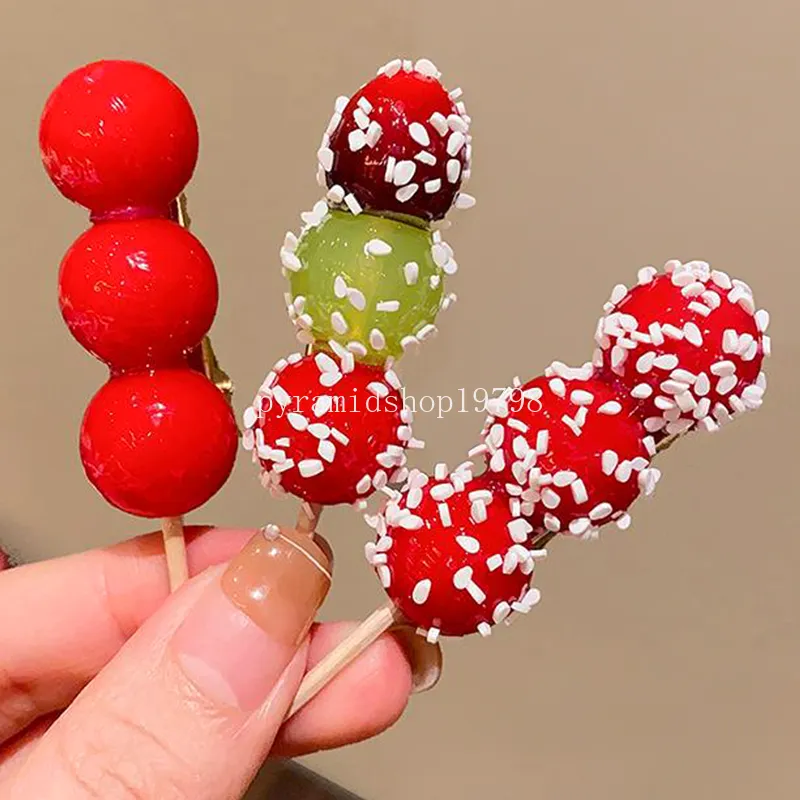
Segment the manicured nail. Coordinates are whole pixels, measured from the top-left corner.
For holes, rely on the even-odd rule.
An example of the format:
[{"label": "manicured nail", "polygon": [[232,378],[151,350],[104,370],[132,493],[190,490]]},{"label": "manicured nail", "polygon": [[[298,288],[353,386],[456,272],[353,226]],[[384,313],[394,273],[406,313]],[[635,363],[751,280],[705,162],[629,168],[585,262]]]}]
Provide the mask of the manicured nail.
[{"label": "manicured nail", "polygon": [[180,666],[197,688],[215,702],[250,711],[262,705],[305,638],[330,586],[329,562],[323,550],[309,537],[292,530],[268,526],[255,536],[231,562],[219,581],[212,584],[178,630],[173,643]]},{"label": "manicured nail", "polygon": [[439,645],[430,643],[412,628],[407,626],[393,628],[392,633],[404,651],[411,667],[412,675],[412,692],[416,694],[430,690],[438,683],[441,675],[443,662],[442,651]]}]

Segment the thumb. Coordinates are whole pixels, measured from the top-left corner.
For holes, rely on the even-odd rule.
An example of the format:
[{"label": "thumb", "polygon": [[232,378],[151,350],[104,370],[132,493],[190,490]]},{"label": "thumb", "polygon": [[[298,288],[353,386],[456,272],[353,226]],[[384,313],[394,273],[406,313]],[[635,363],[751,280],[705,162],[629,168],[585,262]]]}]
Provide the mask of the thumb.
[{"label": "thumb", "polygon": [[189,583],[150,618],[50,730],[16,776],[12,798],[57,797],[66,800],[89,798],[192,798],[218,800],[240,797],[269,751],[305,671],[306,635],[330,584],[329,562],[323,550],[309,537],[290,530],[259,532],[227,568],[213,568]]}]

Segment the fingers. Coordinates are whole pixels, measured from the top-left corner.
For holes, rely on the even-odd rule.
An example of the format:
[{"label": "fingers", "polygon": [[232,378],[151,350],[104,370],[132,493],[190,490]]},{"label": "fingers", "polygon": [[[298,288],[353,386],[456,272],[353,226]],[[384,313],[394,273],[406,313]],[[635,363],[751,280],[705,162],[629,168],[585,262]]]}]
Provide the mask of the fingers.
[{"label": "fingers", "polygon": [[[109,548],[17,568],[0,574],[0,606],[3,610],[3,623],[0,629],[0,745],[39,716],[65,707],[94,675],[111,659],[128,637],[161,605],[168,594],[168,581],[160,533],[140,537]],[[201,528],[187,530],[187,551],[190,574],[197,574],[209,566],[230,559],[254,532]]]},{"label": "fingers", "polygon": [[[336,677],[312,700],[284,725],[275,743],[273,755],[284,757],[293,757],[358,742],[384,731],[397,720],[405,708],[413,686],[412,666],[405,652],[394,636],[385,634]],[[316,626],[311,638],[308,663],[309,668],[318,662],[356,627],[357,623],[341,622]]]},{"label": "fingers", "polygon": [[227,568],[215,567],[198,576],[165,602],[54,724],[14,776],[14,787],[19,797],[56,797],[72,800],[97,797],[152,798],[188,797],[215,800],[240,797],[270,748],[306,668],[306,634],[330,583],[325,556],[308,538],[286,531],[271,539],[260,533]]}]

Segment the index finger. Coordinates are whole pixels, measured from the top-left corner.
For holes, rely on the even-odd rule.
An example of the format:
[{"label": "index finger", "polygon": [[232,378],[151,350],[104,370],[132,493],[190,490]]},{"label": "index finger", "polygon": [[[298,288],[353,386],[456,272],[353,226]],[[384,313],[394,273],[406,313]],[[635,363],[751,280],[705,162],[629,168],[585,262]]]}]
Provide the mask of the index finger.
[{"label": "index finger", "polygon": [[[159,534],[150,534],[107,548],[20,567],[0,573],[0,606],[4,613],[0,629],[0,743],[11,737],[39,716],[65,707],[116,653],[123,644],[163,602],[169,593],[164,553]],[[253,536],[253,531],[196,527],[187,529],[187,552],[190,574],[197,574],[209,566],[229,560]]]}]

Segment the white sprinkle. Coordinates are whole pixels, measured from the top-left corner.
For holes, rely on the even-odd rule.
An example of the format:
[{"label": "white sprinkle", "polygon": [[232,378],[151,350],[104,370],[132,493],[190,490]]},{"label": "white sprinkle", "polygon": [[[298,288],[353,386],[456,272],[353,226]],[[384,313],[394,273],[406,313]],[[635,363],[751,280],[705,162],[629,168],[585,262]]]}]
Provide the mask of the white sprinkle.
[{"label": "white sprinkle", "polygon": [[294,272],[300,271],[303,267],[303,265],[299,258],[292,252],[284,248],[281,248],[280,255],[282,266],[291,271]]},{"label": "white sprinkle", "polygon": [[431,644],[437,644],[440,634],[440,629],[435,627],[431,627],[428,631],[426,635],[426,641]]},{"label": "white sprinkle", "polygon": [[661,390],[667,394],[676,395],[688,391],[690,387],[689,384],[671,379],[669,379],[662,382],[660,385]]},{"label": "white sprinkle", "polygon": [[366,300],[364,294],[359,290],[353,287],[349,287],[347,290],[347,297],[352,306],[362,312],[366,306]]},{"label": "white sprinkle", "polygon": [[349,102],[349,97],[343,95],[336,98],[335,104],[335,112],[341,114],[346,108]]},{"label": "white sprinkle", "polygon": [[563,415],[561,419],[564,424],[568,426],[575,436],[579,436],[583,433],[580,424],[576,420],[572,418],[567,415]]},{"label": "white sprinkle", "polygon": [[243,424],[245,428],[252,428],[256,423],[258,419],[258,414],[254,408],[251,406],[246,408],[243,414]]},{"label": "white sprinkle", "polygon": [[409,126],[409,133],[412,139],[423,147],[426,147],[430,145],[430,138],[428,132],[422,124],[418,122],[412,122]]},{"label": "white sprinkle", "polygon": [[606,415],[614,415],[619,414],[622,410],[622,406],[618,401],[613,400],[607,402],[603,404],[597,409],[598,413]]},{"label": "white sprinkle", "polygon": [[717,362],[710,367],[710,372],[714,375],[720,377],[728,375],[733,375],[736,371],[736,365],[731,360],[723,360],[718,362]]},{"label": "white sprinkle", "polygon": [[409,262],[404,265],[404,276],[407,285],[413,285],[417,283],[419,272],[419,265],[415,262]]},{"label": "white sprinkle", "polygon": [[419,152],[414,156],[415,160],[427,165],[432,166],[436,165],[437,161],[436,157],[429,152],[424,150]]},{"label": "white sprinkle", "polygon": [[549,430],[540,430],[537,434],[535,450],[539,454],[543,454],[547,453],[549,445]]},{"label": "white sprinkle", "polygon": [[659,431],[665,427],[666,421],[661,417],[649,417],[645,419],[644,424],[645,430],[650,433],[654,433]]},{"label": "white sprinkle", "polygon": [[581,406],[590,405],[594,402],[594,395],[590,392],[579,389],[571,391],[570,400],[573,404]]},{"label": "white sprinkle", "polygon": [[662,345],[664,342],[664,337],[659,322],[653,322],[649,325],[648,330],[652,344],[657,347]]},{"label": "white sprinkle", "polygon": [[456,589],[463,590],[472,582],[473,569],[469,566],[465,566],[456,571],[453,576],[453,584]]},{"label": "white sprinkle", "polygon": [[438,178],[424,182],[424,189],[426,193],[431,194],[435,193],[441,189],[442,181]]},{"label": "white sprinkle", "polygon": [[368,241],[364,246],[364,252],[366,255],[379,256],[384,256],[389,255],[392,251],[391,245],[380,239],[376,238]]},{"label": "white sprinkle", "polygon": [[762,333],[766,332],[768,328],[770,320],[769,312],[764,309],[756,311],[755,317],[755,321],[758,331]]},{"label": "white sprinkle", "polygon": [[333,168],[334,152],[327,146],[319,149],[317,154],[318,160],[320,164],[327,173]]},{"label": "white sprinkle", "polygon": [[319,441],[318,448],[318,453],[326,462],[332,463],[335,457],[336,449],[334,443],[326,439],[324,439]]},{"label": "white sprinkle", "polygon": [[707,306],[699,302],[693,301],[688,304],[688,309],[700,314],[705,317],[706,317],[711,313],[711,309]]},{"label": "white sprinkle", "polygon": [[577,479],[577,473],[567,470],[560,470],[555,473],[553,477],[553,483],[556,487],[563,488],[569,485]]},{"label": "white sprinkle", "polygon": [[336,333],[342,335],[348,332],[348,325],[343,315],[338,311],[334,311],[331,315],[331,325]]},{"label": "white sprinkle", "polygon": [[[496,605],[492,617],[495,624],[499,624],[506,620],[511,612],[511,607],[506,601],[502,601]],[[499,556],[493,556],[493,558],[502,558]]]},{"label": "white sprinkle", "polygon": [[621,530],[627,530],[630,526],[632,519],[628,513],[625,513],[617,519],[616,522],[617,527]]},{"label": "white sprinkle", "polygon": [[298,469],[303,478],[309,478],[324,472],[324,464],[318,459],[304,459],[299,462]]},{"label": "white sprinkle", "polygon": [[447,118],[439,112],[434,112],[429,119],[430,123],[440,136],[445,137],[449,132],[449,126],[447,122]]},{"label": "white sprinkle", "polygon": [[301,414],[295,413],[288,413],[287,418],[291,426],[296,430],[302,432],[308,428],[308,421],[306,417]]},{"label": "white sprinkle", "polygon": [[331,429],[326,423],[312,423],[307,426],[307,429],[310,434],[316,438],[321,439],[327,439],[331,434]]},{"label": "white sprinkle", "polygon": [[274,399],[284,408],[290,405],[291,401],[291,397],[282,386],[275,386],[272,391]]},{"label": "white sprinkle", "polygon": [[450,136],[447,143],[447,153],[452,157],[456,157],[466,142],[466,136],[461,131],[454,131]]},{"label": "white sprinkle", "polygon": [[456,209],[461,210],[466,210],[475,206],[476,200],[473,196],[464,192],[460,192],[457,196],[454,204]]},{"label": "white sprinkle", "polygon": [[574,535],[581,535],[587,532],[591,525],[589,518],[584,517],[573,520],[569,525],[569,531]]},{"label": "white sprinkle", "polygon": [[593,508],[589,513],[590,520],[597,521],[609,516],[612,512],[613,508],[609,502],[602,502]]},{"label": "white sprinkle", "polygon": [[663,334],[668,337],[677,341],[681,341],[684,337],[683,329],[665,322],[661,327]]},{"label": "white sprinkle", "polygon": [[477,631],[483,638],[490,636],[492,632],[492,627],[487,622],[483,621],[477,624]]},{"label": "white sprinkle", "polygon": [[652,368],[657,355],[655,352],[647,352],[638,358],[636,365],[636,370],[641,374],[647,374]]},{"label": "white sprinkle", "polygon": [[570,484],[570,488],[575,504],[582,504],[588,501],[588,493],[585,485],[581,478],[579,478]]},{"label": "white sprinkle", "polygon": [[556,516],[549,513],[545,513],[544,518],[544,524],[547,531],[554,532],[559,532],[561,528],[560,520]]},{"label": "white sprinkle", "polygon": [[555,395],[559,397],[564,398],[566,394],[566,386],[564,382],[561,378],[554,378],[549,381],[549,388]]},{"label": "white sprinkle", "polygon": [[428,77],[439,78],[441,73],[433,62],[426,58],[419,59],[413,66],[414,71]]},{"label": "white sprinkle", "polygon": [[462,168],[461,161],[457,159],[449,159],[447,163],[446,172],[449,183],[454,184],[459,180]]},{"label": "white sprinkle", "polygon": [[645,399],[651,396],[653,392],[652,387],[648,384],[644,383],[640,383],[635,386],[631,391],[632,396],[637,399]]},{"label": "white sprinkle", "polygon": [[470,554],[475,554],[479,552],[480,546],[478,539],[467,535],[456,536],[456,541],[463,550]]},{"label": "white sprinkle", "polygon": [[738,378],[735,374],[723,376],[717,383],[716,389],[719,395],[724,395],[729,394],[734,389],[738,382]]},{"label": "white sprinkle", "polygon": [[364,210],[360,204],[352,193],[348,193],[344,198],[345,204],[352,214],[356,216],[360,214]]},{"label": "white sprinkle", "polygon": [[430,579],[423,579],[416,584],[412,592],[412,599],[415,604],[420,605],[424,604],[427,600],[431,591],[432,583]]},{"label": "white sprinkle", "polygon": [[533,528],[525,519],[517,518],[507,524],[507,528],[513,541],[517,543],[522,543],[526,542],[529,536],[533,532]]},{"label": "white sprinkle", "polygon": [[613,474],[619,462],[619,456],[614,450],[606,450],[602,453],[601,460],[603,473],[608,476]]},{"label": "white sprinkle", "polygon": [[416,171],[416,165],[414,161],[406,160],[401,160],[395,164],[393,175],[393,182],[395,185],[400,187],[410,183],[414,176]]},{"label": "white sprinkle", "polygon": [[348,136],[348,142],[349,148],[352,152],[356,152],[362,149],[367,144],[366,135],[361,129],[353,129]]},{"label": "white sprinkle", "polygon": [[646,266],[639,270],[637,276],[638,284],[643,285],[650,284],[657,274],[657,270],[651,266]]},{"label": "white sprinkle", "polygon": [[375,328],[370,331],[369,337],[369,341],[372,348],[377,351],[385,349],[386,345],[386,341],[384,335],[378,328]]},{"label": "white sprinkle", "polygon": [[[615,479],[621,483],[626,483],[630,478],[632,474],[632,465],[630,461],[625,460],[619,464],[615,472]],[[663,418],[661,421],[664,422]]]},{"label": "white sprinkle", "polygon": [[677,356],[673,354],[664,354],[656,357],[653,361],[653,365],[657,368],[663,370],[673,370],[678,366],[679,360]]},{"label": "white sprinkle", "polygon": [[328,190],[326,196],[329,201],[334,204],[338,204],[342,202],[344,198],[345,194],[345,190],[340,185],[335,185]]},{"label": "white sprinkle", "polygon": [[404,203],[410,200],[417,192],[419,188],[419,184],[410,184],[398,189],[395,193],[395,197],[399,202]]}]

